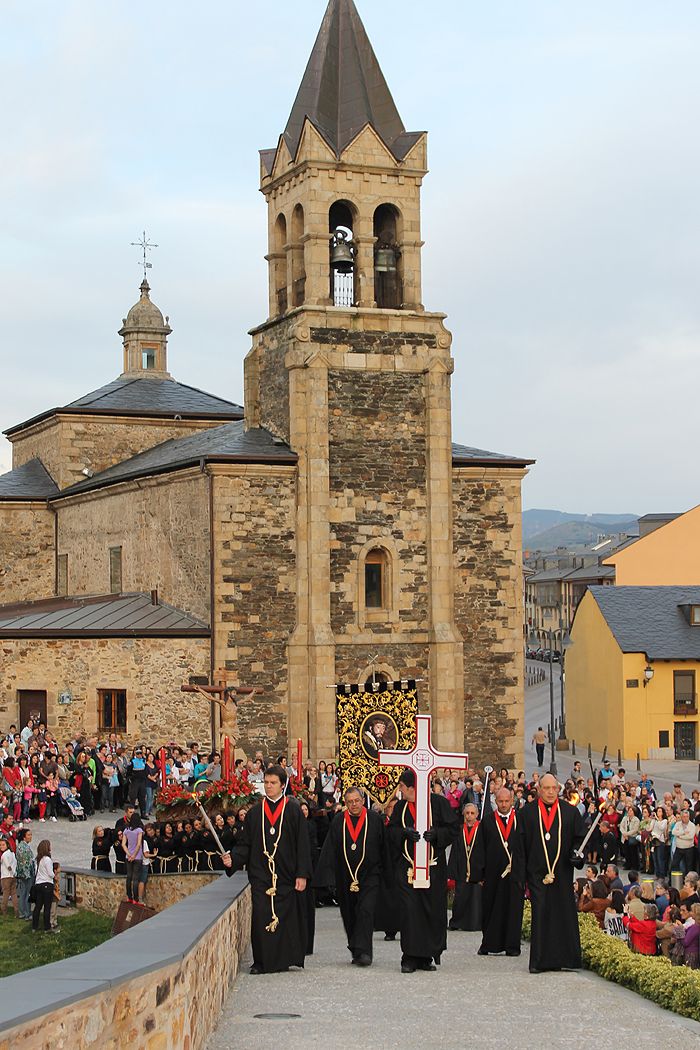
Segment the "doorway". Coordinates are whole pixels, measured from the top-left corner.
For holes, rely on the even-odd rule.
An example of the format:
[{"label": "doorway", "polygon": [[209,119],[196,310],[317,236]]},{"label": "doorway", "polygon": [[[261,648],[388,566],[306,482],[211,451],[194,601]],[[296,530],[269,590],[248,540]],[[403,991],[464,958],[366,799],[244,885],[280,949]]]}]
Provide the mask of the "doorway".
[{"label": "doorway", "polygon": [[47,694],[45,690],[18,690],[19,712],[19,721],[18,732],[26,725],[31,717],[35,723],[41,722],[46,723],[47,715]]},{"label": "doorway", "polygon": [[696,723],[692,722],[677,723],[674,723],[674,746],[676,759],[692,760],[696,760]]}]

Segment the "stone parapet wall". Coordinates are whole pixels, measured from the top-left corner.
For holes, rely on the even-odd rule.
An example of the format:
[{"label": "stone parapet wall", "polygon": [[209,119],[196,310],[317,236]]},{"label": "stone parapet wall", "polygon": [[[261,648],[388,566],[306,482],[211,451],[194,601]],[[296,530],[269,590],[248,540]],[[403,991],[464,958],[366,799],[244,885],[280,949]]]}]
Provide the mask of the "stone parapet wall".
[{"label": "stone parapet wall", "polygon": [[56,1050],[62,1046],[91,1050],[123,1050],[201,1050],[218,1021],[222,1007],[238,972],[240,962],[249,942],[251,905],[246,876],[238,875],[229,880],[223,876],[179,904],[82,955],[0,980],[0,1050]]},{"label": "stone parapet wall", "polygon": [[[61,868],[64,874],[73,874],[75,878],[75,903],[78,908],[109,916],[114,918],[125,893],[125,876],[76,868]],[[160,912],[178,903],[204,887],[220,876],[216,873],[197,872],[185,874],[150,875],[145,890],[144,902],[150,910]]]}]

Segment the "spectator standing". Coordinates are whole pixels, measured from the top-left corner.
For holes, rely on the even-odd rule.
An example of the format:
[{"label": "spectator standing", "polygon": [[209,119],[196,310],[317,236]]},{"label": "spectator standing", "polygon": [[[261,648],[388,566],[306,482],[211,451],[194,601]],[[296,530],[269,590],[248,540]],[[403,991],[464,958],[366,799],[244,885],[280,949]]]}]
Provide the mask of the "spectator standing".
[{"label": "spectator standing", "polygon": [[49,840],[43,840],[38,844],[37,855],[37,866],[36,879],[34,884],[35,900],[32,922],[32,930],[35,934],[39,929],[40,916],[43,910],[43,926],[44,932],[57,932],[51,930],[50,920],[54,889],[54,877],[53,864],[51,856],[51,844]]},{"label": "spectator standing", "polygon": [[621,849],[628,868],[636,869],[640,868],[640,833],[641,823],[633,805],[629,805],[626,809],[625,813],[620,822],[619,828],[621,843]]},{"label": "spectator standing", "polygon": [[19,915],[20,919],[31,920],[31,911],[29,899],[30,890],[33,884],[36,871],[33,853],[31,849],[32,831],[26,827],[18,831],[16,851],[17,869],[16,874],[18,895]]},{"label": "spectator standing", "polygon": [[17,865],[15,853],[10,848],[6,839],[0,839],[0,887],[1,891],[0,912],[6,915],[11,898],[15,915],[19,914],[17,883]]},{"label": "spectator standing", "polygon": [[695,838],[698,832],[697,826],[691,822],[689,810],[683,810],[671,829],[671,837],[674,844],[673,863],[686,875],[695,868]]},{"label": "spectator standing", "polygon": [[145,885],[143,874],[143,843],[144,833],[141,819],[134,813],[129,821],[129,826],[124,829],[122,840],[126,857],[126,899],[132,903],[143,904],[143,893]]}]

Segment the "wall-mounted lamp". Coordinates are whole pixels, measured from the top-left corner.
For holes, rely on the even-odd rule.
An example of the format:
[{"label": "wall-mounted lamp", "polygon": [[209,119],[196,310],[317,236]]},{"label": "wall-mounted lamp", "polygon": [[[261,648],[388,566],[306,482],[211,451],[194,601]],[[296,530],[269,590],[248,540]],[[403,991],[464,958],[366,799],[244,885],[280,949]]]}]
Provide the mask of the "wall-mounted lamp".
[{"label": "wall-mounted lamp", "polygon": [[646,667],[643,672],[644,676],[643,686],[645,687],[650,683],[654,676],[655,672],[653,668],[649,664],[648,663]]}]

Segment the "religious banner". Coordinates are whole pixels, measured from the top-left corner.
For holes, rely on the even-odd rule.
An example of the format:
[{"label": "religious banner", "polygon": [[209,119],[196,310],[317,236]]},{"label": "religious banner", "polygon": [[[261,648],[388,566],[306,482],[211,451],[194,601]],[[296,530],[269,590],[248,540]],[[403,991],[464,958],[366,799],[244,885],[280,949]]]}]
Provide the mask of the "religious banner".
[{"label": "religious banner", "polygon": [[414,747],[416,740],[417,691],[415,681],[390,683],[377,682],[377,691],[368,690],[357,685],[340,684],[336,688],[336,716],[339,741],[340,775],[343,790],[356,785],[369,794],[373,801],[383,805],[395,794],[402,767],[379,768],[378,756],[380,750],[409,750]]}]

